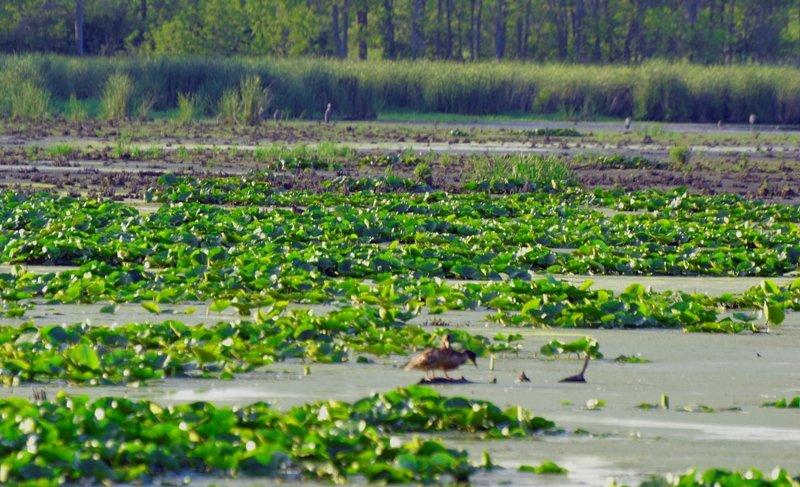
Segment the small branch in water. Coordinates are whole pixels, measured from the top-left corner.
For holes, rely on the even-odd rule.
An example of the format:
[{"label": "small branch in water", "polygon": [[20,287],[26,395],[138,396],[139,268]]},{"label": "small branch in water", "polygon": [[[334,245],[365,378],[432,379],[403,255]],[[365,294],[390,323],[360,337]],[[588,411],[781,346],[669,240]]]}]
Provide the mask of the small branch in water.
[{"label": "small branch in water", "polygon": [[417,385],[445,385],[468,384],[474,383],[462,376],[460,379],[437,377],[432,379],[424,378],[419,381]]}]

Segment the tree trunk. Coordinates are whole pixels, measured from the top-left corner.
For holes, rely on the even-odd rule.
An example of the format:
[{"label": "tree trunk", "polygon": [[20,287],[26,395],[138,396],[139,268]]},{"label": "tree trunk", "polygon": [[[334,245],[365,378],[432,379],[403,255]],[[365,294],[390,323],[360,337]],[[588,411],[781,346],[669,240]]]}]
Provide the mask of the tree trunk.
[{"label": "tree trunk", "polygon": [[342,58],[342,44],[340,27],[339,22],[339,8],[338,3],[334,2],[332,6],[331,14],[332,28],[334,38],[334,42],[336,51],[336,56]]},{"label": "tree trunk", "polygon": [[[464,13],[459,10],[459,12],[456,12],[456,35],[455,33],[456,49],[457,59],[461,62],[464,58],[464,17]],[[469,30],[467,35],[469,38]]]},{"label": "tree trunk", "polygon": [[573,57],[579,61],[584,61],[585,57],[585,39],[584,24],[585,12],[583,0],[575,0],[572,16],[573,36]]},{"label": "tree trunk", "polygon": [[424,56],[424,43],[423,20],[426,0],[412,0],[411,31],[411,53],[413,58],[418,58]]},{"label": "tree trunk", "polygon": [[614,21],[613,10],[610,5],[610,1],[604,0],[605,33],[604,38],[606,39],[607,53],[605,61],[609,62],[614,61],[618,61],[618,45],[613,41],[616,39],[615,32],[615,25]]},{"label": "tree trunk", "polygon": [[386,59],[396,59],[396,49],[394,23],[394,15],[393,0],[383,0],[384,9],[383,36],[383,57]]},{"label": "tree trunk", "polygon": [[349,42],[349,33],[350,19],[349,15],[350,5],[350,0],[343,0],[341,12],[341,26],[342,38],[341,51],[340,58],[348,58]]},{"label": "tree trunk", "polygon": [[137,37],[137,45],[141,45],[145,42],[148,25],[147,26],[148,12],[148,5],[147,0],[140,0],[139,13],[140,17],[141,27]]},{"label": "tree trunk", "polygon": [[368,26],[368,0],[361,0],[356,15],[357,17],[358,33],[359,59],[366,60],[368,56],[368,34],[367,30]]},{"label": "tree trunk", "polygon": [[517,59],[521,59],[523,55],[522,53],[523,49],[523,26],[524,18],[517,12],[515,24],[515,56]]},{"label": "tree trunk", "polygon": [[695,52],[695,47],[697,44],[698,34],[696,28],[700,0],[687,0],[686,5],[686,18],[687,16],[688,29],[686,29],[684,45],[684,52],[690,60],[696,60],[697,56]]},{"label": "tree trunk", "polygon": [[84,0],[75,0],[75,31],[76,53],[78,56],[82,56],[85,52],[84,39]]},{"label": "tree trunk", "polygon": [[567,14],[565,2],[558,0],[549,0],[548,4],[549,8],[552,13],[555,25],[557,46],[557,53],[558,59],[563,61],[566,60],[568,53],[568,37]]},{"label": "tree trunk", "polygon": [[624,47],[624,56],[627,62],[634,62],[640,59],[642,48],[642,41],[641,24],[643,13],[643,6],[641,0],[635,0],[635,11],[629,25]]},{"label": "tree trunk", "polygon": [[507,9],[506,0],[496,0],[495,33],[495,55],[496,59],[501,59],[505,56],[506,42],[506,23]]},{"label": "tree trunk", "polygon": [[477,0],[477,8],[475,30],[475,47],[476,55],[475,59],[480,59],[482,47],[482,20],[483,0]]},{"label": "tree trunk", "polygon": [[452,25],[453,1],[455,0],[446,0],[446,15],[445,50],[444,55],[446,59],[451,59],[453,55],[453,36]]},{"label": "tree trunk", "polygon": [[516,17],[515,26],[515,57],[519,59],[523,59],[527,57],[528,45],[531,22],[531,0],[517,0],[515,13]]},{"label": "tree trunk", "polygon": [[592,10],[591,17],[594,23],[592,58],[593,62],[600,62],[602,58],[601,40],[601,31],[600,22],[601,18],[599,6],[599,0],[592,0]]},{"label": "tree trunk", "polygon": [[435,58],[443,58],[443,50],[442,41],[441,30],[443,23],[443,0],[436,0],[436,15],[435,30],[434,47]]},{"label": "tree trunk", "polygon": [[468,38],[470,55],[470,59],[474,61],[476,59],[475,44],[475,16],[476,0],[470,0],[469,28],[468,33]]}]

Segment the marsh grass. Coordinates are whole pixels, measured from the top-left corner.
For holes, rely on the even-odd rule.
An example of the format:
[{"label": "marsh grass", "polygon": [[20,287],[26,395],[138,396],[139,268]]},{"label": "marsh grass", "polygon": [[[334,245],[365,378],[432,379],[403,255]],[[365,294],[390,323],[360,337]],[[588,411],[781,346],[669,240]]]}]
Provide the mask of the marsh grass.
[{"label": "marsh grass", "polygon": [[292,163],[302,162],[301,166],[304,165],[324,167],[343,160],[355,160],[358,156],[358,151],[352,148],[329,142],[324,142],[312,147],[304,144],[288,147],[276,144],[260,146],[253,149],[253,157],[257,162],[264,163],[273,162]]},{"label": "marsh grass", "polygon": [[476,157],[469,160],[469,166],[465,172],[467,182],[486,183],[492,186],[498,184],[510,182],[518,185],[543,188],[548,187],[557,188],[575,184],[576,180],[574,174],[565,161],[557,157],[551,156],[546,157],[531,155],[515,155],[511,156],[489,157]]},{"label": "marsh grass", "polygon": [[153,109],[155,105],[155,98],[149,95],[141,96],[136,109],[136,115],[138,120],[143,121],[150,120]]},{"label": "marsh grass", "polygon": [[66,159],[73,156],[78,154],[79,150],[75,147],[69,144],[62,143],[60,144],[55,144],[47,147],[44,151],[44,155],[49,158],[54,159]]},{"label": "marsh grass", "polygon": [[124,90],[105,91],[111,79],[131,79],[128,95],[155,94],[154,111],[174,110],[180,94],[193,95],[220,109],[221,118],[234,124],[234,113],[241,124],[261,118],[271,106],[287,118],[319,118],[329,102],[339,118],[374,118],[379,110],[467,115],[516,114],[554,115],[575,119],[633,117],[637,120],[745,123],[752,112],[760,123],[800,123],[800,69],[787,66],[751,65],[710,66],[652,61],[634,66],[613,65],[609,66],[489,62],[465,63],[422,61],[369,61],[317,59],[277,59],[165,57],[151,58],[95,58],[77,59],[52,55],[0,56],[0,71],[7,72],[12,65],[24,65],[34,82],[42,91],[28,90],[28,97],[38,100],[33,109],[16,110],[20,113],[42,112],[42,95],[48,93],[58,100],[66,100],[72,93],[82,100],[93,98],[124,100]]},{"label": "marsh grass", "polygon": [[11,62],[7,62],[0,70],[0,117],[23,121],[39,121],[49,118],[51,114],[51,95],[39,86],[38,74],[32,63],[23,58],[13,58]]},{"label": "marsh grass", "polygon": [[[108,120],[122,120],[128,117],[128,113],[130,100],[133,90],[133,81],[130,76],[118,73],[110,76],[106,82],[102,92],[101,101],[101,110],[104,118]],[[141,118],[143,114],[140,106],[138,116]]]},{"label": "marsh grass", "polygon": [[637,124],[635,127],[634,132],[637,136],[644,138],[648,137],[653,138],[664,138],[666,132],[662,126],[654,123],[645,123],[641,124]]},{"label": "marsh grass", "polygon": [[178,103],[177,110],[174,116],[175,123],[179,125],[188,125],[195,121],[199,118],[200,114],[196,95],[182,93],[178,95]]},{"label": "marsh grass", "polygon": [[692,154],[691,148],[685,145],[675,145],[669,149],[669,156],[672,164],[675,169],[688,169]]},{"label": "marsh grass", "polygon": [[220,100],[219,107],[219,119],[222,123],[231,124],[237,124],[240,111],[240,100],[238,92],[232,89],[224,92]]},{"label": "marsh grass", "polygon": [[218,121],[229,124],[238,124],[257,125],[266,115],[273,101],[273,95],[269,88],[263,87],[261,78],[255,74],[242,79],[237,89],[230,89],[225,91],[220,98]]},{"label": "marsh grass", "polygon": [[272,94],[269,88],[263,87],[260,76],[252,75],[244,78],[241,82],[239,92],[239,105],[241,112],[241,120],[248,125],[256,125],[262,118],[272,103]]},{"label": "marsh grass", "polygon": [[49,94],[39,88],[32,81],[23,81],[16,87],[16,91],[12,93],[12,100],[10,104],[10,113],[12,119],[19,120],[40,121],[50,118],[51,99]]},{"label": "marsh grass", "polygon": [[71,94],[64,108],[64,115],[67,120],[74,122],[80,122],[85,121],[88,117],[88,110],[84,104],[73,94]]}]

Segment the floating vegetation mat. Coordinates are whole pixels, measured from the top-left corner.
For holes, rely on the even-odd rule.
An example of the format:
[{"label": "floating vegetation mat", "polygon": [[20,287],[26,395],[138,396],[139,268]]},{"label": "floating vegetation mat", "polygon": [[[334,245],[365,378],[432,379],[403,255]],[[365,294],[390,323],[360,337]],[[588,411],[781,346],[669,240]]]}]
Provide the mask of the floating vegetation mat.
[{"label": "floating vegetation mat", "polygon": [[190,474],[318,479],[342,482],[354,476],[377,482],[467,481],[475,468],[464,451],[453,449],[432,437],[409,436],[414,433],[460,432],[486,438],[522,437],[555,429],[553,423],[517,407],[504,411],[490,402],[443,396],[431,389],[415,386],[374,395],[352,403],[325,401],[281,411],[261,402],[242,408],[219,407],[205,401],[166,407],[147,401],[134,401],[119,397],[92,399],[60,393],[55,399],[33,402],[23,399],[1,399],[0,409],[0,483],[54,485],[66,482],[140,481],[166,474]]},{"label": "floating vegetation mat", "polygon": [[404,355],[416,350],[439,345],[445,333],[453,343],[479,354],[516,350],[516,337],[501,335],[491,339],[462,330],[423,327],[406,324],[390,311],[369,307],[343,309],[319,317],[302,309],[283,313],[275,309],[257,312],[255,321],[222,322],[206,326],[189,326],[174,320],[157,323],[138,323],[114,326],[81,324],[42,326],[0,326],[0,384],[10,386],[25,382],[61,379],[90,385],[131,383],[167,377],[204,377],[230,379],[236,373],[250,371],[277,361],[299,359],[322,363],[339,363],[354,359],[353,354],[366,354],[375,356]]},{"label": "floating vegetation mat", "polygon": [[743,472],[720,469],[710,469],[703,472],[692,470],[684,474],[665,477],[656,477],[641,483],[639,487],[772,487],[800,487],[800,476],[792,477],[787,471],[777,468],[770,474],[766,474],[756,469],[750,469]]}]

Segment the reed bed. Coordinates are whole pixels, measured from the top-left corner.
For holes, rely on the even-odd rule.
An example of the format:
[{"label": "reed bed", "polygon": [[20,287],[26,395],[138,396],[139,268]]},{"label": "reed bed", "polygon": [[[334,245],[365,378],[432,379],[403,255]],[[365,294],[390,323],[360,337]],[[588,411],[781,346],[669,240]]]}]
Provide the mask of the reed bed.
[{"label": "reed bed", "polygon": [[[179,106],[179,96],[194,96],[203,115],[227,119],[225,95],[241,88],[244,79],[261,79],[261,89],[269,92],[269,110],[277,110],[286,118],[319,118],[328,103],[332,103],[334,119],[370,119],[379,112],[395,110],[479,115],[517,113],[581,119],[608,117],[655,121],[677,121],[746,123],[751,113],[756,115],[758,123],[800,123],[800,68],[765,65],[703,66],[684,63],[649,62],[635,66],[611,65],[607,66],[494,62],[462,63],[427,61],[368,61],[316,59],[271,59],[166,57],[144,58],[74,58],[52,55],[0,56],[0,70],[32,73],[18,82],[35,83],[38,93],[26,88],[27,96],[68,101],[72,95],[80,100],[101,99],[110,79],[124,75],[131,80],[131,106],[150,100],[154,110],[172,110]],[[9,117],[8,95],[0,94],[0,112]]]}]

